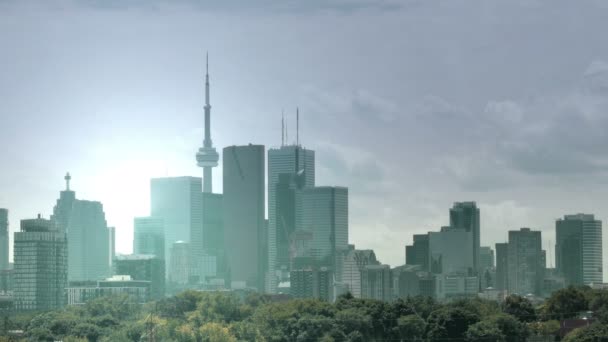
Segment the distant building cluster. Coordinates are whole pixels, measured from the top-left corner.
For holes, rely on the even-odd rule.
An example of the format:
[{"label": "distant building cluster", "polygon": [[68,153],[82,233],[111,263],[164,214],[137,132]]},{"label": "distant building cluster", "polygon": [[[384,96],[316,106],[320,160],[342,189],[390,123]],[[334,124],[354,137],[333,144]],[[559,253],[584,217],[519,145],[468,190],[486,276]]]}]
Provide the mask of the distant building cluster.
[{"label": "distant building cluster", "polygon": [[22,219],[20,231],[14,233],[14,264],[9,264],[8,209],[0,209],[0,293],[11,296],[16,310],[47,310],[69,305],[81,305],[94,298],[114,294],[127,294],[141,304],[187,289],[253,291],[332,301],[339,295],[350,293],[355,297],[389,301],[410,296],[427,296],[442,300],[478,296],[499,300],[509,294],[543,297],[564,286],[600,284],[602,280],[602,223],[590,214],[567,215],[556,221],[555,268],[548,268],[540,231],[527,228],[509,231],[508,240],[491,247],[481,245],[480,211],[475,202],[456,202],[449,211],[449,225],[428,233],[413,235],[412,245],[405,246],[405,265],[392,267],[379,261],[374,250],[360,249],[349,243],[349,192],[347,187],[318,185],[315,176],[315,152],[300,145],[297,128],[295,143],[287,142],[284,123],[280,147],[267,149],[262,145],[229,146],[222,149],[223,194],[212,192],[213,168],[219,165],[220,157],[212,142],[209,73],[205,76],[204,142],[196,154],[196,162],[203,170],[203,177],[153,178],[150,183],[150,215],[134,218],[133,255],[115,255],[115,228],[107,225],[102,203],[78,199],[70,187],[71,176],[66,174],[66,189],[61,191],[50,218]]}]

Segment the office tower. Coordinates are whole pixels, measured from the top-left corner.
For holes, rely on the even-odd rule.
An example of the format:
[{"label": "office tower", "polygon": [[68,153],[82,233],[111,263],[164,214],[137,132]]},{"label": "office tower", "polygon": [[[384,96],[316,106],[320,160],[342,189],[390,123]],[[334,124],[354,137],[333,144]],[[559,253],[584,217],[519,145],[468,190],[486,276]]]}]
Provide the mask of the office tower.
[{"label": "office tower", "polygon": [[491,249],[491,247],[480,247],[480,257],[479,261],[480,265],[480,269],[483,271],[494,268],[494,250]]},{"label": "office tower", "polygon": [[470,275],[474,273],[474,263],[472,251],[474,242],[474,238],[470,231],[461,228],[447,227],[442,227],[441,232],[428,232],[429,238],[430,272],[437,274],[459,274]]},{"label": "office tower", "polygon": [[139,217],[134,219],[134,231],[133,250],[134,254],[144,254],[153,255],[165,261],[165,251],[164,228],[163,219],[154,217]]},{"label": "office tower", "polygon": [[499,290],[503,291],[508,289],[508,243],[496,243],[496,278],[494,287]]},{"label": "office tower", "polygon": [[[202,183],[201,178],[191,177],[171,177],[169,178],[157,178],[151,180],[151,214],[150,216],[163,219],[164,224],[165,252],[165,258],[171,259],[170,248],[174,242],[179,241],[191,242],[191,236],[193,232],[197,233],[202,232],[203,226],[202,199]],[[170,265],[166,265],[167,269],[167,273],[170,273]],[[200,240],[197,240],[197,246],[200,245]]]},{"label": "office tower", "polygon": [[350,292],[355,298],[362,298],[361,277],[362,269],[367,265],[380,265],[373,250],[356,250],[353,245],[349,245],[347,250],[343,251],[339,251],[337,256],[335,273],[337,286],[341,287],[343,289],[342,293],[335,293],[339,295],[345,292]]},{"label": "office tower", "polygon": [[450,210],[450,226],[454,228],[460,228],[472,233],[473,237],[473,247],[472,251],[473,255],[473,268],[476,273],[480,271],[479,259],[480,243],[480,212],[475,202],[456,202]]},{"label": "office tower", "polygon": [[170,256],[171,254],[170,260],[171,264],[169,276],[169,280],[172,286],[181,285],[185,285],[189,283],[190,277],[190,247],[189,243],[182,241],[175,241],[172,246]]},{"label": "office tower", "polygon": [[109,233],[102,204],[99,202],[80,200],[75,200],[72,205],[67,228],[68,250],[68,281],[83,280],[99,280],[107,278],[111,274],[110,261],[110,252]]},{"label": "office tower", "polygon": [[567,286],[574,285],[588,285],[598,283],[602,283],[603,279],[602,246],[602,221],[594,219],[594,215],[588,214],[578,214],[574,215],[567,215],[562,219],[556,220],[556,269],[564,275]]},{"label": "office tower", "polygon": [[218,165],[219,156],[216,150],[213,146],[211,138],[211,125],[210,118],[211,114],[210,95],[210,88],[208,66],[208,54],[207,56],[206,65],[205,88],[204,124],[205,127],[203,145],[198,151],[196,155],[197,165],[203,168],[203,193],[212,193],[212,168]]},{"label": "office tower", "polygon": [[515,293],[524,296],[530,294],[541,295],[542,287],[544,276],[544,268],[542,264],[542,243],[540,231],[533,231],[528,228],[522,228],[518,231],[509,231],[509,240],[507,248],[507,281],[509,293]]},{"label": "office tower", "polygon": [[215,258],[216,270],[220,276],[223,276],[225,269],[224,229],[223,216],[223,194],[202,193],[203,225],[202,230],[192,231],[191,236],[191,243],[193,264],[192,268],[197,272],[200,279],[203,280],[203,273],[209,274],[205,270],[206,268],[204,260],[209,260],[209,256]]},{"label": "office tower", "polygon": [[268,219],[269,223],[268,236],[268,268],[267,291],[273,293],[276,289],[279,278],[276,273],[282,269],[289,271],[290,238],[295,229],[294,214],[296,203],[294,192],[300,189],[315,187],[315,152],[304,148],[298,143],[285,145],[284,133],[282,135],[282,144],[280,148],[273,148],[268,150]]},{"label": "office tower", "polygon": [[0,271],[8,269],[9,265],[9,238],[8,225],[9,227],[8,220],[8,210],[0,208]]},{"label": "office tower", "polygon": [[114,259],[116,255],[116,231],[115,227],[108,227],[109,239],[109,248],[110,266],[111,268]]},{"label": "office tower", "polygon": [[59,232],[50,220],[42,219],[39,214],[38,219],[21,220],[21,231],[14,234],[14,293],[17,310],[51,310],[65,306],[65,290],[67,283],[67,246],[65,233]]},{"label": "office tower", "polygon": [[315,268],[309,267],[304,269],[294,269],[290,271],[290,294],[295,298],[314,298],[326,301],[333,301],[333,272],[328,267]]},{"label": "office tower", "polygon": [[143,255],[133,254],[131,255],[117,255],[114,261],[114,275],[126,275],[130,276],[132,280],[150,281],[150,299],[160,299],[164,298],[165,292],[165,261],[153,255]]},{"label": "office tower", "polygon": [[302,200],[302,208],[298,211],[296,219],[297,230],[312,232],[312,240],[310,243],[310,249],[312,256],[315,260],[323,265],[332,265],[337,251],[348,249],[348,189],[344,187],[336,187],[323,186],[323,187],[306,188],[301,191]]},{"label": "office tower", "polygon": [[56,203],[53,210],[53,214],[51,217],[51,219],[60,231],[66,233],[67,231],[69,221],[71,214],[73,203],[76,201],[75,192],[70,189],[71,176],[68,172],[64,178],[66,185],[66,189],[60,192],[60,196]]},{"label": "office tower", "polygon": [[248,287],[258,288],[261,292],[264,288],[264,277],[266,269],[267,257],[265,222],[265,201],[264,176],[265,166],[264,145],[250,145],[243,146],[231,146],[223,149],[223,188],[224,192],[223,205],[224,241],[227,260],[227,273],[231,282],[245,282]]},{"label": "office tower", "polygon": [[435,280],[436,284],[436,291],[435,298],[440,299],[462,298],[467,297],[477,297],[479,290],[479,280],[477,276],[469,276],[461,274],[455,274],[449,275],[443,274],[441,275],[437,275]]},{"label": "office tower", "polygon": [[426,234],[417,234],[413,236],[413,244],[409,246],[406,246],[406,265],[420,265],[422,270],[429,270],[429,237],[428,233]]},{"label": "office tower", "polygon": [[425,272],[420,265],[406,265],[399,266],[391,269],[392,293],[392,299],[404,298],[417,296],[421,294],[420,289],[420,281],[422,276],[429,272]]},{"label": "office tower", "polygon": [[365,265],[361,270],[361,298],[381,300],[384,301],[389,301],[392,296],[391,278],[390,265]]}]

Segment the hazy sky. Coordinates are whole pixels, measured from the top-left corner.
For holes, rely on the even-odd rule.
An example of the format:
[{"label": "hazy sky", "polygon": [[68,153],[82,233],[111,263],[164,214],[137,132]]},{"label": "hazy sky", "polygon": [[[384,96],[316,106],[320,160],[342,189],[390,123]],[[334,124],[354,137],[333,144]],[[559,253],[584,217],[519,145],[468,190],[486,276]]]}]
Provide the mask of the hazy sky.
[{"label": "hazy sky", "polygon": [[[78,198],[103,201],[108,223],[117,227],[118,252],[131,252],[132,217],[149,214],[149,177],[159,176],[202,175],[193,157],[202,140],[204,55],[210,53],[213,140],[218,150],[227,145],[253,143],[276,146],[280,143],[281,110],[285,108],[290,138],[295,137],[295,106],[301,107],[301,142],[317,152],[317,184],[350,187],[350,241],[360,248],[373,248],[381,261],[395,265],[404,263],[404,247],[414,235],[448,224],[448,210],[453,201],[476,200],[482,210],[482,245],[506,241],[508,230],[523,227],[541,229],[552,265],[555,219],[569,213],[594,213],[607,224],[608,218],[608,5],[606,1],[310,0],[242,0],[192,1],[130,0],[34,1],[0,0],[0,207],[10,208],[11,231],[17,230],[20,219],[33,217],[39,212],[48,217],[63,185],[63,175],[70,170]],[[221,191],[221,167],[215,170],[214,188]],[[608,235],[604,234],[604,258],[608,266]]]}]

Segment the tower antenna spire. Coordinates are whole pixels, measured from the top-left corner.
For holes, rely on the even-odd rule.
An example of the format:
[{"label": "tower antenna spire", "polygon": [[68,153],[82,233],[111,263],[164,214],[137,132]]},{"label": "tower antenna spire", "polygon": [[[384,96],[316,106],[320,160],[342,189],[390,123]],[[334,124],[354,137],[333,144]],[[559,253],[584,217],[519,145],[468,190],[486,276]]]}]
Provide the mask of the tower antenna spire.
[{"label": "tower antenna spire", "polygon": [[299,146],[299,107],[296,107],[296,146]]},{"label": "tower antenna spire", "polygon": [[71,176],[69,172],[67,172],[64,178],[66,182],[66,191],[70,191],[70,186]]},{"label": "tower antenna spire", "polygon": [[204,117],[204,135],[203,146],[198,151],[196,155],[197,165],[203,168],[203,192],[208,193],[212,193],[212,168],[218,166],[219,155],[213,146],[211,137],[210,128],[211,113],[210,96],[209,67],[209,59],[208,52],[206,52],[206,61],[205,65],[206,69],[205,78],[205,94]]},{"label": "tower antenna spire", "polygon": [[285,141],[285,131],[284,114],[284,110],[282,110],[282,124],[281,135],[282,133],[281,141],[281,145],[283,148]]}]

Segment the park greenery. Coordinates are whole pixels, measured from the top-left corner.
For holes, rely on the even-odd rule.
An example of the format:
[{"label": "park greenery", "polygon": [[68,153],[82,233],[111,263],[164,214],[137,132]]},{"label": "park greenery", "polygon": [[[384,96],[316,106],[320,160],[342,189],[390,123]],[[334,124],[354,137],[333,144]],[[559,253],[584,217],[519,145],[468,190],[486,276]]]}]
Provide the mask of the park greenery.
[{"label": "park greenery", "polygon": [[[563,341],[608,341],[608,290],[593,290],[587,287],[571,287],[556,292],[540,305],[534,305],[525,298],[513,295],[501,303],[479,299],[459,299],[446,303],[439,303],[430,298],[418,297],[400,299],[389,303],[373,300],[353,298],[350,294],[340,296],[334,304],[312,299],[286,299],[252,293],[240,297],[233,293],[189,291],[146,305],[138,305],[125,296],[99,298],[81,306],[72,306],[48,312],[13,314],[4,318],[1,341],[110,341],[114,342],[141,341],[206,341],[221,342],[244,341],[495,341],[550,341],[559,340],[560,321],[592,311],[596,321],[588,326],[574,330],[565,337]],[[15,331],[24,331],[20,337],[15,337]]]}]

